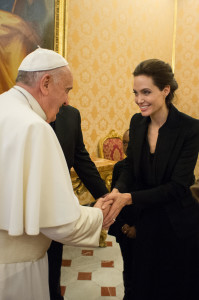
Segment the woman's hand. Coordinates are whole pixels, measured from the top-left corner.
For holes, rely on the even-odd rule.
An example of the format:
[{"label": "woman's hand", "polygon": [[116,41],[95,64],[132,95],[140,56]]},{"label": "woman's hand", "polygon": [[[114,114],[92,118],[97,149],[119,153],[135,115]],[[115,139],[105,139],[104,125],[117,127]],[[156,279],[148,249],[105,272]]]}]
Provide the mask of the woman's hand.
[{"label": "woman's hand", "polygon": [[136,238],[136,230],[135,226],[130,226],[127,224],[126,224],[122,226],[122,232],[129,238]]},{"label": "woman's hand", "polygon": [[112,206],[111,206],[110,210],[104,220],[103,227],[110,227],[110,226],[116,219],[116,218],[124,206],[132,204],[132,198],[130,193],[121,193],[117,190],[114,189],[111,193],[104,198],[103,197],[104,204],[101,209],[106,208],[107,204],[108,201],[112,200],[113,202]]}]

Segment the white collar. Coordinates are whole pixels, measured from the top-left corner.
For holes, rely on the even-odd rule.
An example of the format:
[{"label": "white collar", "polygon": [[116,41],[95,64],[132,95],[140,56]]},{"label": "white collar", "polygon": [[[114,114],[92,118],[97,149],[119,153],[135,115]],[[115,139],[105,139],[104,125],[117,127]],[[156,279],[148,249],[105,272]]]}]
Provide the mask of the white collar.
[{"label": "white collar", "polygon": [[13,88],[19,91],[26,99],[33,111],[37,114],[44,120],[45,120],[46,122],[47,118],[45,113],[35,98],[25,89],[19,86],[15,85]]}]

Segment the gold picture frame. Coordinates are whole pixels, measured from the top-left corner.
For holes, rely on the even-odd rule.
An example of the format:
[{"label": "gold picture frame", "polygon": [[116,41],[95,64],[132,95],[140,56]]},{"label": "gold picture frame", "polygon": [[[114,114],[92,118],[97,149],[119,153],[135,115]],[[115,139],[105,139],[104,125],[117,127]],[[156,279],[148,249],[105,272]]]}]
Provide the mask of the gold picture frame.
[{"label": "gold picture frame", "polygon": [[53,49],[67,59],[67,46],[68,10],[69,0],[42,0],[37,1],[19,0],[6,0],[4,1],[0,1],[0,17],[1,21],[0,28],[1,49],[0,50],[1,61],[0,76],[0,94],[10,89],[15,83],[19,65],[26,55],[35,50],[38,45],[43,48]]},{"label": "gold picture frame", "polygon": [[55,0],[55,13],[54,32],[54,51],[58,52],[60,54],[64,57],[67,58],[67,42],[68,22],[68,10],[69,0]]}]

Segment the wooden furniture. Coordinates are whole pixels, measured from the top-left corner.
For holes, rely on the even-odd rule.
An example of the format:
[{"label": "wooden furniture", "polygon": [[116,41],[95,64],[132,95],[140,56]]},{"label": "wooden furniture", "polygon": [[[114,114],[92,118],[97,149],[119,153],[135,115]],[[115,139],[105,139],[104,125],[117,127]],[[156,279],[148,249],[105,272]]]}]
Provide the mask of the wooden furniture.
[{"label": "wooden furniture", "polygon": [[[93,202],[95,201],[95,200],[90,193],[86,188],[78,176],[73,168],[71,170],[71,177],[74,191],[78,198],[81,205],[88,205]],[[106,186],[110,192],[112,178],[112,174],[113,168],[116,162],[116,161],[109,160],[101,158],[92,158],[92,159],[96,166],[102,178],[105,182]]]}]

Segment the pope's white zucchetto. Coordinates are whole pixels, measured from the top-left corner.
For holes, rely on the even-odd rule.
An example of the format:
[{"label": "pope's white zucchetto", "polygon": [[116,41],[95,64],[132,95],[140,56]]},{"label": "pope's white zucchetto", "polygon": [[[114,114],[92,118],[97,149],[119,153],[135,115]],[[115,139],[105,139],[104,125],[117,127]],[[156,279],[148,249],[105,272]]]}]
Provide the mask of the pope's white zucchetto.
[{"label": "pope's white zucchetto", "polygon": [[27,71],[31,72],[38,71],[43,71],[55,69],[61,67],[63,67],[68,65],[68,63],[65,58],[64,58],[59,54],[52,50],[40,48],[37,48],[37,49],[26,56],[21,63],[18,69],[18,71]]}]

